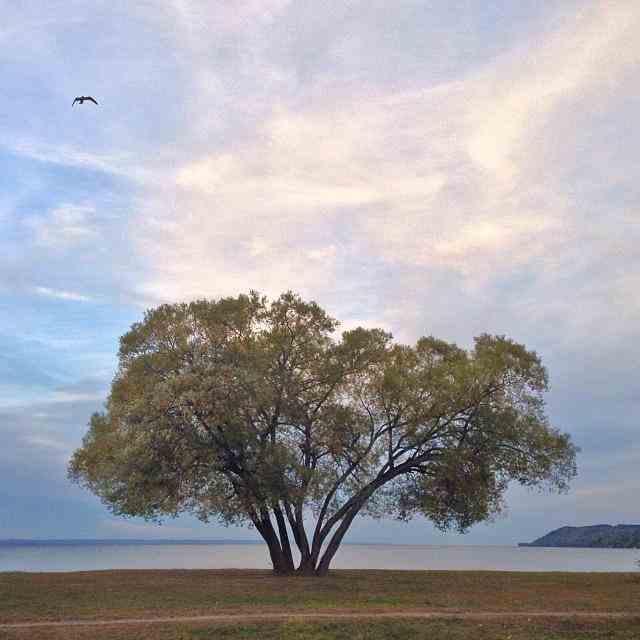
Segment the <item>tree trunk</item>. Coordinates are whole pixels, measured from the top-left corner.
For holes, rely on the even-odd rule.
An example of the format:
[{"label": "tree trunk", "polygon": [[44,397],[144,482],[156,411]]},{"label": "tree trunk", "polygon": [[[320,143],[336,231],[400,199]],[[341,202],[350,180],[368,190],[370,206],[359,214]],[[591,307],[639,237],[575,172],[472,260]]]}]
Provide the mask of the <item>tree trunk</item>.
[{"label": "tree trunk", "polygon": [[325,577],[328,573],[330,564],[353,520],[364,504],[359,502],[351,508],[349,512],[344,516],[326,548],[319,562],[321,543],[311,553],[308,547],[301,549],[301,561],[296,570],[293,561],[292,554],[282,512],[280,510],[281,523],[277,510],[274,510],[281,539],[278,538],[278,534],[274,528],[268,516],[260,521],[259,531],[268,546],[274,574],[280,576]]},{"label": "tree trunk", "polygon": [[267,542],[271,560],[273,567],[273,573],[276,575],[291,575],[293,572],[288,563],[277,542],[274,544]]},{"label": "tree trunk", "polygon": [[288,535],[284,515],[278,504],[273,508],[278,528],[280,540],[280,545],[286,567],[288,573],[294,573],[295,567],[292,552]]},{"label": "tree trunk", "polygon": [[362,507],[362,503],[354,506],[350,512],[344,517],[335,533],[331,539],[316,569],[316,575],[320,577],[326,576],[328,572],[330,564],[353,520]]},{"label": "tree trunk", "polygon": [[[301,510],[299,519],[294,517],[285,503],[285,509],[298,547],[301,553],[301,563],[295,570],[284,515],[280,505],[276,505],[274,512],[280,533],[280,541],[267,512],[262,510],[258,530],[268,544],[275,575],[293,575],[325,577],[328,573],[329,567],[345,535],[356,516],[373,493],[384,484],[407,470],[413,463],[406,463],[393,469],[367,486],[356,496],[352,500],[352,504],[347,506],[340,519],[330,523],[319,533],[317,529],[310,549],[302,521]],[[333,528],[339,522],[339,524],[321,557],[320,556],[323,544]]]},{"label": "tree trunk", "polygon": [[306,555],[308,556],[302,558],[300,564],[295,572],[299,575],[308,577],[317,575],[314,562],[310,555]]},{"label": "tree trunk", "polygon": [[298,502],[295,506],[295,514],[289,503],[285,503],[286,514],[294,536],[295,541],[300,553],[300,563],[296,571],[297,575],[308,576],[315,575],[315,567],[316,559],[312,557],[307,536],[304,526],[302,504]]},{"label": "tree trunk", "polygon": [[[416,461],[408,461],[392,469],[377,478],[367,486],[363,488],[359,494],[353,499],[353,504],[347,508],[340,522],[340,524],[332,537],[316,569],[316,575],[320,577],[326,576],[328,572],[330,564],[353,520],[374,492],[389,481],[411,469],[412,465],[415,465]],[[328,535],[331,528],[336,525],[333,523],[329,529],[320,536],[314,536],[313,553],[319,554],[321,545]]]},{"label": "tree trunk", "polygon": [[255,521],[256,528],[263,538],[268,546],[274,574],[279,575],[291,575],[294,570],[293,561],[288,559],[284,552],[270,518],[267,510],[262,510],[260,514],[260,519]]}]

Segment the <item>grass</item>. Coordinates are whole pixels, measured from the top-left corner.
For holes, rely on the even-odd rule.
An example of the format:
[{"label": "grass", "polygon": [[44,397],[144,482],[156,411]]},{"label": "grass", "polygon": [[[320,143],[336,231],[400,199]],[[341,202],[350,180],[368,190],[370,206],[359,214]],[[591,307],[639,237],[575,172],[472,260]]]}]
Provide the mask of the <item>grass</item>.
[{"label": "grass", "polygon": [[[58,620],[172,617],[228,613],[349,611],[368,612],[416,611],[469,612],[505,612],[505,620],[377,620],[227,624],[186,623],[106,627],[77,627],[0,630],[0,638],[147,639],[259,638],[264,640],[298,638],[311,640],[400,638],[505,640],[608,639],[640,640],[640,579],[636,573],[533,573],[438,571],[334,571],[326,578],[276,578],[266,571],[234,570],[192,570],[146,571],[137,570],[65,573],[0,573],[0,622]],[[508,612],[638,612],[638,618],[612,620],[508,619]]]},{"label": "grass", "polygon": [[395,609],[489,611],[640,611],[640,580],[635,573],[543,573],[416,571],[334,571],[326,578],[278,578],[265,571],[237,570],[185,570],[151,571],[134,570],[66,573],[0,573],[0,622],[73,619],[87,619],[193,615],[266,611],[309,611],[339,609],[346,610],[387,611]]},{"label": "grass", "polygon": [[0,638],[8,640],[208,640],[462,640],[637,640],[640,636],[640,618],[635,620],[615,621],[538,620],[534,622],[519,621],[483,622],[457,619],[451,620],[362,622],[316,623],[287,622],[278,624],[224,625],[145,625],[121,627],[85,628],[81,627],[49,629],[19,630],[4,632],[0,631]]}]

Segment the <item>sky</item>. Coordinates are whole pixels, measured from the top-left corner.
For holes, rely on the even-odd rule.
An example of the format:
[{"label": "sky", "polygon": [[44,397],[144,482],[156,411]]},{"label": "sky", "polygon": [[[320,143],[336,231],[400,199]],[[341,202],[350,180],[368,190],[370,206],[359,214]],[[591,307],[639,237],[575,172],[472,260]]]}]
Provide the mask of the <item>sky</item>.
[{"label": "sky", "polygon": [[[507,514],[494,522],[475,526],[464,536],[436,531],[428,522],[357,520],[346,540],[401,543],[504,544],[528,541],[562,525],[640,523],[639,367],[640,359],[640,127],[640,4],[631,0],[421,0],[317,2],[310,0],[22,0],[0,0],[0,74],[3,83],[0,133],[0,538],[256,538],[255,531],[202,524],[187,516],[158,525],[113,516],[97,498],[66,480],[68,457],[81,443],[90,415],[103,407],[115,369],[119,337],[150,308],[162,303],[259,291],[272,298],[289,289],[316,301],[347,328],[358,326],[387,328],[402,343],[430,334],[468,348],[479,333],[504,334],[536,351],[550,372],[547,415],[580,446],[577,477],[566,496],[509,489]],[[71,105],[77,95],[93,95],[100,104]]]}]

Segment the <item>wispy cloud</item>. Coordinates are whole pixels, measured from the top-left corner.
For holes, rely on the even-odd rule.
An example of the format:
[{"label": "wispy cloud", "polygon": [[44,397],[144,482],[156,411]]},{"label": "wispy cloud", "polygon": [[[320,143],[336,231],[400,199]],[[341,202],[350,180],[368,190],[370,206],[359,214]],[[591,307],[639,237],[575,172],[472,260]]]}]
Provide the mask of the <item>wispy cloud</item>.
[{"label": "wispy cloud", "polygon": [[62,442],[53,438],[40,435],[30,435],[24,437],[23,441],[29,445],[35,446],[69,455],[73,448],[67,443]]},{"label": "wispy cloud", "polygon": [[85,302],[89,302],[95,300],[92,297],[81,294],[75,292],[56,290],[45,287],[36,287],[34,292],[40,295],[66,300]]},{"label": "wispy cloud", "polygon": [[[255,122],[254,135],[233,148],[196,152],[198,156],[178,167],[158,198],[148,199],[136,221],[138,246],[151,268],[141,291],[164,299],[229,292],[245,285],[272,291],[289,287],[318,292],[328,300],[335,282],[358,289],[360,285],[357,263],[366,255],[368,261],[421,271],[443,269],[459,274],[468,291],[476,291],[517,271],[535,266],[539,278],[557,282],[563,269],[577,267],[559,256],[585,233],[579,227],[582,199],[568,189],[566,177],[576,170],[576,156],[555,153],[558,136],[578,150],[584,134],[565,120],[575,110],[603,110],[635,66],[640,50],[634,35],[640,20],[640,11],[626,2],[587,5],[579,14],[561,15],[556,24],[462,77],[422,89],[399,93],[382,87],[355,94],[351,88],[318,96],[314,82],[274,99],[265,119]],[[340,247],[318,268],[313,257],[326,246]],[[199,59],[193,74],[205,73],[208,66]],[[273,65],[282,77],[292,71]],[[260,32],[255,37],[266,43],[269,34]]]},{"label": "wispy cloud", "polygon": [[110,174],[130,176],[130,172],[126,170],[132,165],[132,154],[123,153],[108,155],[92,153],[85,150],[63,145],[49,145],[40,141],[28,140],[21,140],[5,147],[10,153],[41,162],[70,167],[99,171]]},{"label": "wispy cloud", "polygon": [[104,393],[75,393],[64,391],[54,391],[42,398],[42,402],[47,403],[75,403],[82,402],[99,401],[104,399]]},{"label": "wispy cloud", "polygon": [[48,247],[62,249],[77,245],[81,245],[93,240],[97,237],[97,231],[95,227],[95,207],[91,205],[81,205],[64,203],[46,215],[32,216],[25,219],[25,225],[32,229],[35,236],[36,243]]}]

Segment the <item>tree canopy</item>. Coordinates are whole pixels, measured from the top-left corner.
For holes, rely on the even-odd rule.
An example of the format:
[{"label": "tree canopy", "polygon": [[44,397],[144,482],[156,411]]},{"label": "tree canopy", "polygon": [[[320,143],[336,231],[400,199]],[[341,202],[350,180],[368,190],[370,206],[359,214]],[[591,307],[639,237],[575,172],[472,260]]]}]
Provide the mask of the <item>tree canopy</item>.
[{"label": "tree canopy", "polygon": [[[569,436],[548,424],[542,396],[548,385],[547,373],[537,354],[503,336],[479,335],[471,351],[432,337],[422,337],[413,346],[398,344],[384,330],[359,328],[337,335],[338,322],[316,304],[288,291],[272,302],[252,291],[249,295],[160,306],[150,311],[120,339],[119,365],[104,412],[94,414],[81,448],[74,453],[69,468],[70,477],[100,496],[115,514],[157,519],[189,512],[206,521],[253,525],[267,543],[276,574],[325,575],[344,536],[356,515],[391,516],[405,521],[421,513],[443,529],[467,530],[472,524],[492,518],[504,508],[504,493],[510,481],[564,491],[575,474],[576,449]],[[301,558],[296,568],[292,548],[295,543]]]}]

